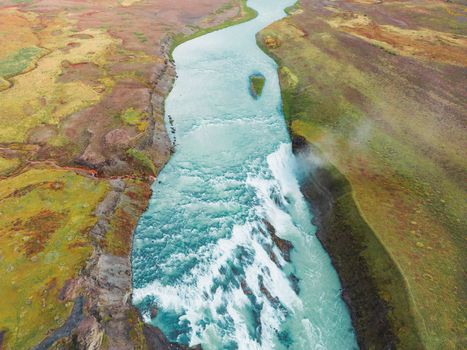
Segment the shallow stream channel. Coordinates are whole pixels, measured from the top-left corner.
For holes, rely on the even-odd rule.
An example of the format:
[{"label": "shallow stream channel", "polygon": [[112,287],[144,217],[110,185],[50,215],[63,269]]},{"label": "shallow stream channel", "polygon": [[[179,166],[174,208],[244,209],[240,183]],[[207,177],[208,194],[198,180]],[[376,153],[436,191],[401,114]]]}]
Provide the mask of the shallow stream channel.
[{"label": "shallow stream channel", "polygon": [[[189,345],[201,344],[204,349],[332,349],[341,350],[357,348],[349,313],[340,295],[340,282],[327,254],[316,237],[310,210],[300,190],[296,174],[297,167],[283,115],[276,63],[257,46],[255,34],[269,24],[285,16],[284,9],[296,0],[249,0],[248,5],[259,13],[253,20],[205,35],[184,43],[176,48],[173,54],[178,76],[173,89],[166,101],[166,117],[168,130],[172,121],[175,129],[176,151],[155,182],[149,207],[140,220],[135,233],[132,256],[134,303],[141,311],[146,321],[160,328],[170,340]],[[266,78],[262,95],[256,98],[251,95],[249,77],[258,73]]]}]

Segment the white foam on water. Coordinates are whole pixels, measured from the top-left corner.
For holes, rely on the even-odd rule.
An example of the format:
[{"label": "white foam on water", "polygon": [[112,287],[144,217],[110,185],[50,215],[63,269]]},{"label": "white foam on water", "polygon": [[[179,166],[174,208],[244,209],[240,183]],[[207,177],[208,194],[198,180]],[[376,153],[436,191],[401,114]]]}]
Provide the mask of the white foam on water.
[{"label": "white foam on water", "polygon": [[[278,344],[277,334],[282,330],[285,323],[290,317],[298,317],[302,322],[295,322],[295,328],[289,331],[296,345],[301,344],[299,348],[303,349],[312,344],[314,349],[325,349],[321,329],[304,316],[306,312],[303,302],[294,290],[286,273],[288,264],[282,256],[278,248],[273,245],[262,220],[268,220],[273,226],[277,236],[307,245],[310,238],[301,226],[310,231],[311,226],[309,215],[300,216],[300,211],[306,209],[304,199],[294,174],[294,159],[290,144],[281,144],[276,151],[267,157],[269,169],[264,169],[261,175],[249,175],[243,185],[254,189],[258,204],[252,209],[257,220],[233,226],[231,237],[220,239],[214,244],[198,252],[205,256],[209,256],[187,273],[177,284],[163,285],[157,280],[141,288],[134,290],[134,301],[138,303],[148,296],[155,297],[158,308],[167,311],[171,310],[179,315],[179,323],[187,322],[191,331],[188,335],[191,345],[202,344],[205,349],[216,349],[230,341],[234,341],[240,349],[276,349]],[[212,287],[224,277],[224,272],[232,263],[236,266],[241,265],[244,271],[242,276],[234,276],[242,279],[248,291],[232,281],[213,290]],[[257,305],[262,305],[259,316],[261,331],[259,340],[250,334],[248,315],[255,306],[247,295],[254,296]],[[308,287],[319,290],[322,276],[320,268],[304,269]],[[251,252],[251,261],[238,260],[239,247]],[[330,311],[317,307],[314,316],[317,320],[325,319]],[[326,293],[321,293],[316,296],[316,303],[325,305],[329,297]],[[179,253],[171,255],[171,260],[186,259],[185,255]],[[335,308],[339,306],[339,296],[335,294]],[[145,321],[151,322],[148,309],[145,315]],[[276,258],[274,262],[271,257],[271,245]],[[226,322],[232,326],[225,329]],[[312,263],[320,267],[319,261]],[[190,253],[194,258],[197,253]],[[210,321],[206,322],[206,316]]]},{"label": "white foam on water", "polygon": [[[261,245],[252,234],[252,225],[246,224],[234,227],[231,239],[221,239],[213,250],[213,259],[203,267],[197,267],[189,273],[197,278],[194,285],[180,284],[166,286],[157,281],[134,291],[134,300],[137,304],[147,296],[155,296],[159,307],[165,310],[171,310],[184,315],[179,319],[188,321],[192,330],[190,344],[206,343],[207,339],[206,328],[199,324],[208,309],[214,320],[225,320],[226,316],[231,317],[234,323],[235,334],[226,335],[246,349],[259,348],[259,344],[249,336],[243,316],[238,310],[250,302],[241,288],[233,288],[223,292],[220,287],[212,294],[211,288],[215,280],[222,277],[221,267],[226,265],[228,261],[234,259],[233,254],[236,248],[240,246],[249,247],[255,251],[254,262],[245,269],[245,281],[255,297],[264,304],[261,314],[263,348],[273,348],[274,333],[279,329],[284,316],[272,306],[261,290],[258,281],[258,276],[263,276],[264,287],[270,292],[272,297],[277,297],[287,308],[293,308],[294,304],[300,304],[300,301],[291,288],[287,279],[281,270],[270,259],[267,253]],[[226,303],[227,305],[227,315],[219,314],[217,309]],[[145,313],[145,317],[148,322],[149,315]]]},{"label": "white foam on water", "polygon": [[295,178],[296,161],[291,148],[291,144],[285,144],[283,143],[279,145],[278,150],[267,157],[269,168],[281,189],[281,193],[286,196],[291,195],[298,197],[302,196],[296,177]]},{"label": "white foam on water", "polygon": [[[266,231],[262,222],[262,218],[268,219],[276,229],[279,236],[284,230],[293,228],[293,222],[289,215],[277,205],[270,195],[274,193],[281,198],[281,202],[285,203],[285,196],[280,189],[285,189],[289,192],[296,189],[290,184],[281,185],[266,172],[262,177],[249,177],[244,185],[255,189],[259,204],[253,209],[257,214],[257,221],[233,226],[231,238],[220,240],[208,250],[212,255],[206,262],[195,267],[176,285],[162,285],[159,281],[155,281],[144,287],[134,290],[134,301],[138,303],[148,296],[155,296],[159,309],[172,310],[181,315],[179,321],[188,321],[191,331],[190,344],[207,343],[213,337],[228,338],[235,341],[241,349],[275,349],[276,335],[286,317],[284,308],[291,314],[303,308],[302,302],[293,289],[287,276],[281,268],[287,264],[275,246],[274,250],[279,267],[271,258],[264,245],[273,246],[271,238],[260,233]],[[244,280],[246,285],[257,300],[257,304],[263,304],[260,314],[261,328],[261,344],[250,336],[244,314],[240,310],[246,306],[252,308],[251,302],[240,287],[228,286],[225,291],[218,287],[213,293],[211,289],[215,282],[223,277],[222,268],[228,266],[228,262],[236,262],[235,253],[240,246],[254,253],[252,263],[244,267]],[[225,321],[230,317],[234,326],[234,333],[221,335],[226,331],[200,323],[207,312],[214,321]],[[269,166],[277,164],[275,160],[288,155],[287,145],[282,145],[270,158]],[[227,314],[220,314],[217,309],[226,304]],[[181,259],[186,257],[174,255],[172,259]],[[279,170],[271,171],[272,173],[283,174]],[[264,287],[270,295],[265,296]],[[283,162],[278,162],[283,166],[289,166]],[[258,280],[262,277],[262,286]],[[148,322],[149,312],[145,316]]]},{"label": "white foam on water", "polygon": [[307,344],[313,344],[313,349],[316,350],[326,350],[326,348],[324,344],[322,344],[322,335],[321,330],[317,327],[313,326],[312,321],[311,323],[309,319],[302,319],[302,321],[301,322],[305,331],[307,338],[306,340]]}]

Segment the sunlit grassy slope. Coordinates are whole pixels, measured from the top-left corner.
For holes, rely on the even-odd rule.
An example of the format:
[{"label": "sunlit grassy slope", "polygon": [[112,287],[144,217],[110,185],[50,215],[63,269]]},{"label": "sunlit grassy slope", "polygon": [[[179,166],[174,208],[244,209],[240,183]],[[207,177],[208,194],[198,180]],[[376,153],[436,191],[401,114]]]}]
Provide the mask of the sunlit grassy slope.
[{"label": "sunlit grassy slope", "polygon": [[[466,195],[465,176],[467,167],[465,147],[465,102],[463,80],[467,63],[465,7],[459,4],[430,1],[392,1],[381,3],[365,1],[337,1],[332,3],[304,0],[292,10],[293,16],[272,25],[261,32],[259,41],[280,63],[280,76],[286,117],[292,133],[303,136],[322,151],[324,162],[330,162],[348,179],[353,189],[352,196],[361,215],[389,253],[403,277],[406,288],[404,298],[410,301],[412,308],[397,311],[399,295],[389,288],[381,291],[384,298],[395,305],[394,321],[404,348],[455,349],[465,345],[465,275],[462,267],[465,260]],[[412,313],[424,344],[410,344],[410,334],[397,326],[398,313]],[[378,266],[378,257],[367,249],[366,257],[373,266]],[[382,272],[375,268],[373,272],[383,281]]]},{"label": "sunlit grassy slope", "polygon": [[20,175],[0,181],[0,272],[3,277],[0,283],[0,299],[1,331],[6,331],[7,339],[3,341],[12,349],[27,349],[38,343],[46,334],[48,330],[60,326],[68,316],[72,305],[59,301],[59,294],[66,281],[76,276],[92,252],[89,230],[96,222],[94,211],[97,205],[102,199],[107,190],[106,182],[83,177],[69,171],[49,169],[32,169]]}]

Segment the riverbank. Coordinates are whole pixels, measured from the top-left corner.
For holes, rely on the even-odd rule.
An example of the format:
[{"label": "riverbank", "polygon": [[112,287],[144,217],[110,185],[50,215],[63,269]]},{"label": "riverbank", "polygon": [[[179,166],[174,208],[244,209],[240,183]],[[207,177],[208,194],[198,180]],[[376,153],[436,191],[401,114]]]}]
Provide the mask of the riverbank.
[{"label": "riverbank", "polygon": [[[396,330],[405,329],[405,335],[414,346],[421,343],[410,312],[411,306],[406,297],[407,290],[403,277],[391,257],[362,216],[353,197],[353,191],[350,183],[337,169],[325,160],[319,150],[301,136],[292,134],[293,151],[302,166],[301,189],[314,215],[313,223],[318,227],[317,236],[331,257],[332,262],[338,272],[342,287],[342,297],[349,308],[360,349],[391,349],[398,348],[400,333]],[[390,294],[394,297],[390,303],[382,296]],[[310,162],[311,154],[316,158]]]},{"label": "riverbank", "polygon": [[[353,320],[361,346],[381,348],[384,344],[402,349],[455,349],[465,343],[463,333],[465,290],[462,265],[465,242],[462,237],[465,226],[462,177],[466,169],[462,132],[465,128],[465,107],[461,101],[463,89],[460,77],[465,71],[466,38],[462,33],[465,28],[460,4],[420,1],[410,6],[405,1],[389,2],[336,1],[331,4],[322,1],[303,0],[289,10],[289,17],[266,28],[258,36],[258,43],[278,62],[285,117],[295,143],[312,149],[316,170],[312,172],[313,177],[304,181],[304,190],[313,207],[318,209],[319,237],[331,256],[345,288],[343,294],[353,314]],[[422,33],[427,34],[421,42],[414,38]],[[452,41],[435,40],[441,37],[456,39]],[[326,199],[334,205],[330,208],[325,206]]]}]

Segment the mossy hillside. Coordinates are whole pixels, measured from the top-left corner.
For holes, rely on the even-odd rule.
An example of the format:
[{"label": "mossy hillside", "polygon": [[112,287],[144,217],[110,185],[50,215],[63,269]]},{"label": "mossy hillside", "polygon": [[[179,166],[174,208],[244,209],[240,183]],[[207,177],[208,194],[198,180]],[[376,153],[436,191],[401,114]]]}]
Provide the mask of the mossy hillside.
[{"label": "mossy hillside", "polygon": [[134,148],[131,148],[127,150],[127,154],[134,162],[139,168],[142,173],[146,173],[149,171],[151,174],[156,175],[157,171],[153,162],[152,161],[145,152]]},{"label": "mossy hillside", "polygon": [[[49,124],[56,125],[65,117],[79,110],[98,102],[102,96],[98,91],[103,84],[98,81],[91,85],[77,79],[69,82],[62,82],[59,78],[63,72],[65,61],[67,65],[77,63],[90,62],[98,66],[104,64],[106,55],[116,42],[113,38],[104,31],[99,29],[90,29],[81,33],[84,37],[76,37],[76,33],[68,29],[57,36],[48,35],[43,37],[42,44],[50,51],[46,56],[41,56],[41,51],[24,48],[12,54],[0,62],[0,70],[9,76],[13,82],[12,86],[1,92],[2,108],[0,115],[0,142],[24,142],[30,129],[40,125]],[[55,19],[56,29],[66,25],[63,18],[59,17]],[[14,31],[8,31],[7,36],[14,36]],[[57,49],[57,47],[67,47],[67,51]],[[31,64],[34,69],[26,70]],[[25,70],[23,74],[17,75]]]},{"label": "mossy hillside", "polygon": [[96,222],[94,211],[97,205],[103,198],[108,188],[105,181],[91,179],[78,175],[73,172],[54,169],[31,169],[19,175],[0,181],[0,271],[4,277],[0,283],[0,310],[2,331],[6,331],[3,342],[4,349],[30,349],[43,339],[49,330],[61,326],[71,310],[72,304],[59,301],[59,294],[67,280],[77,276],[92,252],[91,238],[88,232]]},{"label": "mossy hillside", "polygon": [[39,58],[45,50],[32,46],[34,47],[21,48],[20,50],[4,59],[0,60],[0,77],[7,78],[14,76],[21,73],[30,67],[33,66],[37,58]]},{"label": "mossy hillside", "polygon": [[[307,198],[312,204],[314,209],[319,211],[317,216],[319,226],[318,237],[332,256],[332,261],[338,270],[343,286],[343,294],[351,309],[355,328],[360,339],[364,339],[364,347],[382,348],[396,345],[399,337],[413,349],[421,349],[421,341],[414,317],[415,313],[412,298],[407,298],[407,286],[399,268],[383,244],[374,233],[374,229],[370,227],[357,206],[352,185],[331,163],[323,161],[304,182],[302,188]],[[322,154],[318,148],[314,147],[313,152],[315,156],[322,160]]]},{"label": "mossy hillside", "polygon": [[[345,35],[325,24],[328,18],[317,9],[310,10],[311,3],[303,1],[302,6],[303,12],[266,28],[257,40],[281,65],[279,72],[285,113],[291,132],[302,136],[321,149],[325,160],[332,163],[349,181],[353,190],[352,196],[362,216],[400,270],[406,287],[402,293],[395,293],[390,287],[386,298],[399,308],[403,297],[413,301],[413,309],[407,308],[406,319],[414,319],[424,347],[431,349],[439,348],[454,349],[460,342],[465,315],[462,311],[462,291],[464,287],[461,268],[465,243],[461,236],[465,226],[462,178],[466,167],[461,133],[456,120],[446,115],[440,124],[438,115],[430,99],[420,95],[427,88],[424,76],[417,73],[426,69],[428,75],[435,74],[423,56],[416,63],[416,68],[398,54],[394,55],[373,45]],[[395,326],[404,348],[417,348],[403,325]],[[457,84],[456,75],[448,72],[439,77],[447,89]],[[380,266],[376,253],[365,255],[369,265]],[[355,227],[350,218],[344,215],[339,220],[345,220]],[[394,318],[394,325],[403,319],[400,315]],[[342,214],[350,209],[343,206]],[[280,44],[267,46],[271,42]],[[430,88],[432,93],[440,93]]]},{"label": "mossy hillside", "polygon": [[138,310],[133,306],[128,312],[127,317],[129,323],[131,327],[130,332],[130,337],[132,342],[135,346],[135,349],[139,349],[143,350],[148,349],[148,346],[143,330],[145,326],[142,320]]},{"label": "mossy hillside", "polygon": [[300,1],[297,1],[292,5],[286,8],[285,8],[284,12],[288,15],[292,15],[297,13],[301,11],[302,11],[301,8]]},{"label": "mossy hillside", "polygon": [[0,176],[6,176],[10,174],[20,163],[20,160],[16,158],[9,158],[1,157],[0,155]]}]

